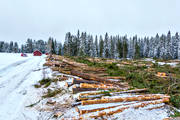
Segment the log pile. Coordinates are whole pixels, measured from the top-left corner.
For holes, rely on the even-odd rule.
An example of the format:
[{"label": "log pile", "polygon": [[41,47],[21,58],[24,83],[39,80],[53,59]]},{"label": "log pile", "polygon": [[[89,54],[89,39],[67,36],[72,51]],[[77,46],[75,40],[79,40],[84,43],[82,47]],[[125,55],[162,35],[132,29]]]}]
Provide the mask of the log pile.
[{"label": "log pile", "polygon": [[122,88],[126,88],[129,86],[127,84],[125,85],[121,83],[107,79],[99,77],[95,75],[81,72],[79,71],[71,70],[71,75],[77,76],[87,80],[95,81],[100,82],[104,84],[113,84],[118,86]]},{"label": "log pile", "polygon": [[[80,119],[87,119],[87,116],[89,119],[94,118],[102,118],[105,116],[111,116],[111,115],[123,112],[123,111],[131,108],[135,109],[142,108],[148,109],[147,110],[159,109],[163,107],[165,103],[168,103],[170,98],[168,95],[158,94],[146,94],[144,93],[148,90],[146,88],[142,89],[136,89],[128,90],[129,87],[127,82],[121,82],[121,80],[125,80],[127,78],[123,77],[101,77],[97,75],[90,73],[86,73],[85,71],[91,70],[95,72],[99,70],[97,69],[88,67],[86,64],[78,63],[63,57],[53,56],[52,55],[51,59],[49,58],[45,65],[50,66],[51,66],[53,71],[58,71],[61,73],[76,76],[76,78],[73,78],[72,81],[67,81],[65,85],[67,87],[71,87],[72,89],[72,93],[78,95],[75,102],[71,104],[76,110],[79,114]],[[144,108],[146,107],[150,105],[155,105],[150,108]],[[126,63],[123,63],[128,65],[132,63],[130,63],[124,62]],[[160,104],[164,104],[163,105],[156,107],[158,106],[155,106]],[[100,68],[101,72],[105,69]],[[68,80],[67,76],[66,78],[62,80]]]}]

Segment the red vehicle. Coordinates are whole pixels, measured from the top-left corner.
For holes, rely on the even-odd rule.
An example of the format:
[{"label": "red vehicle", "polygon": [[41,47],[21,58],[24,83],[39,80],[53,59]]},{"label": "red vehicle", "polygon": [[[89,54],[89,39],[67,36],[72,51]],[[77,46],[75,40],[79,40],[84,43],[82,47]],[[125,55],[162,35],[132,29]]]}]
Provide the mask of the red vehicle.
[{"label": "red vehicle", "polygon": [[23,57],[27,57],[27,54],[23,53],[21,53],[22,58]]},{"label": "red vehicle", "polygon": [[47,55],[49,55],[49,53],[44,53]]},{"label": "red vehicle", "polygon": [[42,56],[42,54],[39,50],[35,50],[33,53],[34,56]]}]

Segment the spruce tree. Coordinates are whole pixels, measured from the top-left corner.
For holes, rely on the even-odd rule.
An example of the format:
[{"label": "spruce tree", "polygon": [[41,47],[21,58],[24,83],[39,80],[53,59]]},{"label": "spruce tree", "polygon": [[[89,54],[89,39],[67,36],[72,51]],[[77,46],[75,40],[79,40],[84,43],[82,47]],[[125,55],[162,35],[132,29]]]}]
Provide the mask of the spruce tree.
[{"label": "spruce tree", "polygon": [[123,39],[123,57],[124,59],[127,58],[128,50],[127,37],[128,36],[124,36]]},{"label": "spruce tree", "polygon": [[102,36],[100,36],[99,49],[99,57],[103,57],[104,46],[104,42]]},{"label": "spruce tree", "polygon": [[117,51],[119,55],[118,57],[121,58],[123,57],[123,47],[122,43],[120,39],[118,39],[116,46],[117,44]]},{"label": "spruce tree", "polygon": [[109,41],[109,37],[107,32],[105,35],[104,43],[104,47],[103,56],[106,58],[110,58],[110,52]]},{"label": "spruce tree", "polygon": [[95,57],[98,57],[99,55],[98,40],[98,38],[96,34],[94,46],[95,48]]},{"label": "spruce tree", "polygon": [[139,59],[140,57],[140,48],[137,42],[135,44],[135,52],[134,59]]}]

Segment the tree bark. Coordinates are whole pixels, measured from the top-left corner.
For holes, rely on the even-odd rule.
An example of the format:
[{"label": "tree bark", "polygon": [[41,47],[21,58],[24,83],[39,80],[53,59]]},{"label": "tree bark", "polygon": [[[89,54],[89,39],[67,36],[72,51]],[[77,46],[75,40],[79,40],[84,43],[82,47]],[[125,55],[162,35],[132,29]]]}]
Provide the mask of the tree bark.
[{"label": "tree bark", "polygon": [[122,85],[121,83],[113,81],[99,77],[91,74],[81,72],[73,70],[71,70],[71,75],[73,75],[83,78],[83,79],[96,81],[106,84],[114,84],[124,88],[128,87],[126,85]]},{"label": "tree bark", "polygon": [[89,117],[94,118],[103,117],[105,114],[107,116],[112,115],[116,113],[118,113],[122,112],[127,109],[133,107],[131,108],[137,109],[143,107],[145,107],[149,105],[153,105],[158,104],[165,103],[169,102],[169,98],[163,98],[163,99],[151,101],[140,103],[134,106],[128,105],[130,106],[127,105],[126,107],[122,107],[116,110],[105,112],[105,111],[97,113],[99,114],[97,115],[93,115]]},{"label": "tree bark", "polygon": [[73,95],[74,94],[75,94],[79,92],[87,91],[91,91],[100,90],[96,88],[82,88],[76,87],[78,88],[72,88]]},{"label": "tree bark", "polygon": [[87,83],[97,83],[99,82],[87,80],[79,79],[74,78],[72,82],[74,84]]},{"label": "tree bark", "polygon": [[167,97],[165,98],[169,98],[169,96],[161,95],[139,95],[141,96],[133,97],[126,97],[112,98],[103,98],[99,100],[92,100],[82,101],[82,105],[98,104],[107,103],[123,102],[140,101],[155,100],[159,99]]},{"label": "tree bark", "polygon": [[118,90],[116,89],[120,90],[122,88],[115,87],[112,85],[98,84],[93,84],[81,83],[80,86],[80,88],[95,88],[108,89],[115,89]]}]

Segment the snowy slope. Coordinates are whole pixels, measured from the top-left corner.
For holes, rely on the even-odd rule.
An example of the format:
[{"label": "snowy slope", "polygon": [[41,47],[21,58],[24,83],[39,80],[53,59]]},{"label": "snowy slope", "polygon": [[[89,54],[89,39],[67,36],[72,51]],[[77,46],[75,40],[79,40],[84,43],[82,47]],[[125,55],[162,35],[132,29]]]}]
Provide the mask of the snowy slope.
[{"label": "snowy slope", "polygon": [[0,120],[6,119],[7,120],[12,120],[16,119],[19,120],[24,119],[22,120],[28,119],[32,119],[33,115],[35,117],[37,113],[33,113],[33,112],[28,110],[25,106],[29,105],[29,104],[34,102],[37,99],[34,99],[36,95],[34,94],[36,93],[34,88],[33,85],[34,84],[43,77],[42,72],[43,64],[45,61],[45,56],[37,57],[31,55],[33,54],[28,54],[28,57],[21,57],[20,54],[16,54],[0,53]]}]

